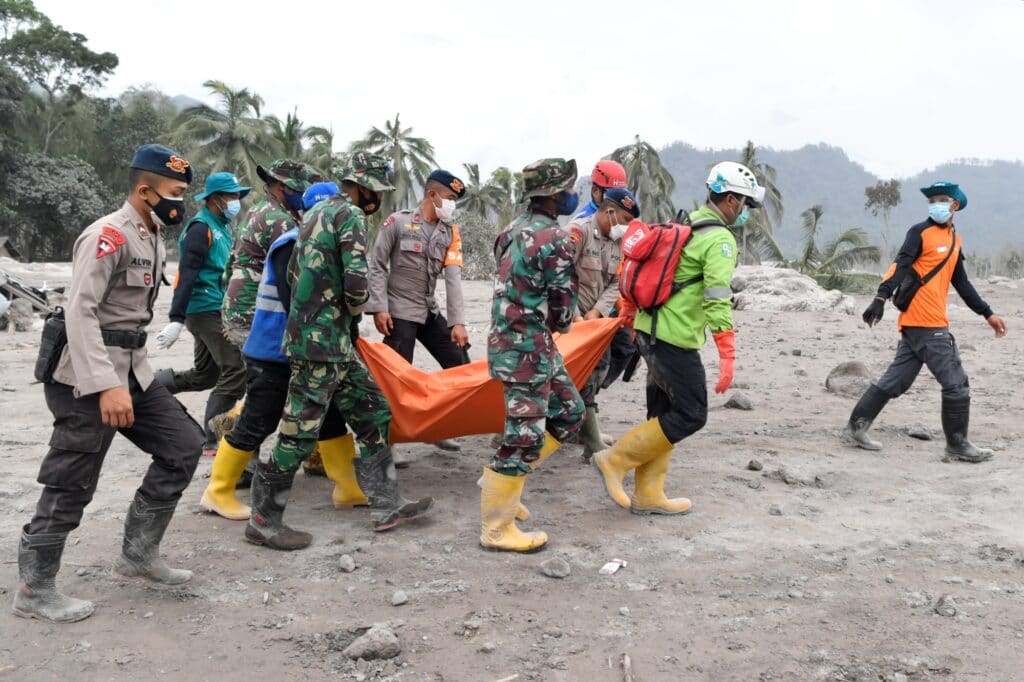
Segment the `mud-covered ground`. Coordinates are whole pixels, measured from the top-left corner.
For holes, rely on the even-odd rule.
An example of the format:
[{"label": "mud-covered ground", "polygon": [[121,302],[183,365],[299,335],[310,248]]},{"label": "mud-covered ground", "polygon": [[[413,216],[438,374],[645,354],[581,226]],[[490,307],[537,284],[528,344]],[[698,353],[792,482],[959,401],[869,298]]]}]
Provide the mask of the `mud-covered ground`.
[{"label": "mud-covered ground", "polygon": [[[942,463],[938,385],[924,373],[910,393],[887,408],[874,431],[886,446],[879,454],[845,448],[835,437],[854,401],[825,391],[826,374],[841,361],[860,360],[879,373],[894,354],[897,333],[891,307],[881,329],[867,330],[855,315],[740,311],[736,387],[753,402],[753,411],[724,409],[725,397],[715,395],[707,429],[676,447],[668,492],[692,497],[695,509],[688,517],[634,517],[608,500],[594,471],[580,464],[580,447],[567,446],[529,479],[524,497],[534,516],[524,527],[545,529],[552,539],[546,551],[533,556],[499,555],[480,551],[477,477],[491,453],[485,436],[464,437],[462,453],[444,453],[425,445],[399,447],[416,461],[399,473],[409,494],[435,496],[432,517],[385,534],[372,534],[366,511],[334,511],[328,480],[299,475],[286,518],[316,536],[310,549],[288,555],[245,543],[242,524],[203,513],[197,507],[212,460],[204,458],[163,544],[169,561],[196,570],[192,584],[168,590],[115,580],[109,569],[120,547],[124,512],[148,460],[120,436],[113,442],[95,500],[68,545],[60,581],[66,592],[96,601],[96,615],[81,623],[57,626],[0,613],[0,676],[12,679],[165,679],[622,680],[621,656],[628,653],[635,680],[746,679],[1020,679],[1024,665],[1024,482],[1021,451],[1024,324],[1019,288],[981,283],[979,289],[1010,324],[1010,337],[997,341],[986,324],[960,304],[950,314],[971,379],[974,398],[972,438],[997,450],[995,460],[979,465]],[[30,383],[38,332],[0,334],[0,598],[8,605],[17,586],[16,541],[37,499],[36,473],[49,436],[50,420],[40,386]],[[618,383],[600,395],[604,430],[618,436],[644,417],[643,372],[629,384]],[[387,622],[399,639],[402,653],[387,662],[353,662],[340,652],[364,627]],[[484,351],[490,288],[483,282],[466,286],[474,359]],[[183,368],[191,361],[191,339],[186,333],[170,352],[152,351],[153,365]],[[548,578],[537,567],[552,556],[565,558],[572,570],[565,579]],[[931,430],[938,440],[918,441],[904,432],[915,424]],[[613,557],[629,565],[610,577],[597,570]],[[184,395],[189,410],[202,415],[205,395]],[[155,330],[165,321],[170,291],[163,291]],[[704,356],[713,384],[718,364],[712,347]],[[358,566],[351,574],[339,569],[339,558],[348,553]],[[406,605],[391,605],[398,589],[409,596]],[[419,347],[416,364],[433,366]],[[764,470],[747,469],[756,458]]]}]

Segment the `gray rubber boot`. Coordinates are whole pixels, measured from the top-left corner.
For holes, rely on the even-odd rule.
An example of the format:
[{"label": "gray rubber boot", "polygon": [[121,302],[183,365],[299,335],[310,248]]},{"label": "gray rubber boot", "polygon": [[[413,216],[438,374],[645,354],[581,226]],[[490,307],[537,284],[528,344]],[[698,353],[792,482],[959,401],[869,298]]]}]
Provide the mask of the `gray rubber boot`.
[{"label": "gray rubber boot", "polygon": [[888,395],[871,384],[860,399],[852,412],[849,420],[843,431],[842,438],[844,442],[871,451],[877,451],[882,449],[882,444],[868,437],[868,432],[874,420],[890,399]]},{"label": "gray rubber boot", "polygon": [[587,407],[585,416],[579,434],[579,441],[583,446],[583,451],[582,455],[585,463],[589,463],[594,453],[606,449],[615,441],[601,432],[597,415],[597,411],[595,407]]},{"label": "gray rubber boot", "polygon": [[251,489],[251,514],[245,530],[245,537],[249,542],[283,551],[292,551],[305,548],[312,542],[312,534],[290,528],[282,520],[296,471],[279,470],[271,463],[259,462],[257,466]]},{"label": "gray rubber boot", "polygon": [[13,612],[20,617],[41,619],[55,623],[67,623],[80,621],[92,615],[95,607],[92,602],[68,597],[57,590],[55,580],[68,533],[40,533],[29,535],[23,529],[19,546],[18,562],[21,584],[14,597]]},{"label": "gray rubber boot", "polygon": [[963,399],[951,399],[943,398],[942,405],[942,424],[947,442],[945,454],[948,459],[972,463],[980,463],[991,459],[994,452],[990,449],[976,447],[968,438],[968,432],[970,408],[970,397]]},{"label": "gray rubber boot", "polygon": [[422,515],[431,508],[433,501],[429,496],[415,501],[407,500],[401,495],[390,447],[386,447],[375,456],[355,459],[356,478],[360,488],[366,496],[369,504],[374,531],[384,531],[393,528],[403,521],[410,520]]},{"label": "gray rubber boot", "polygon": [[125,521],[125,532],[121,555],[115,564],[114,571],[124,577],[143,578],[159,584],[171,586],[183,584],[191,580],[193,574],[189,570],[169,568],[159,555],[160,543],[177,506],[177,501],[150,501],[138,491],[128,510]]}]

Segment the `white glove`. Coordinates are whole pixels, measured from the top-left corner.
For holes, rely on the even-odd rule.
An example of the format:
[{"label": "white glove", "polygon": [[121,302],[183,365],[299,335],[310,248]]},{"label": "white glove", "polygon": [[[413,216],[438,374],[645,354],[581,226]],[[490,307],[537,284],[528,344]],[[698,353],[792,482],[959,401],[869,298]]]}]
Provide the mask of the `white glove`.
[{"label": "white glove", "polygon": [[183,327],[183,323],[179,322],[170,322],[157,336],[157,348],[162,350],[170,348],[177,340]]}]

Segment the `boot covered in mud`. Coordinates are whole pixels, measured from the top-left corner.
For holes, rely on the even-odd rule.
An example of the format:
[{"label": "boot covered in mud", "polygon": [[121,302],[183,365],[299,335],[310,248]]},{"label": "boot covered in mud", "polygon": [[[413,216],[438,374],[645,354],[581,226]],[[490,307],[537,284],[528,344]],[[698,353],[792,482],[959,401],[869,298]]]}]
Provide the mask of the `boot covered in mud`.
[{"label": "boot covered in mud", "polygon": [[495,472],[490,466],[485,466],[482,479],[483,483],[481,491],[481,530],[480,543],[482,548],[488,551],[502,551],[522,553],[533,553],[543,549],[547,541],[547,535],[544,531],[524,532],[517,527],[515,522],[526,475],[510,476]]},{"label": "boot covered in mud", "polygon": [[412,501],[406,499],[401,495],[390,447],[386,447],[375,455],[358,458],[355,463],[355,469],[358,486],[367,498],[375,531],[383,531],[391,529],[403,522],[423,515],[431,508],[433,501],[430,497]]},{"label": "boot covered in mud", "polygon": [[292,529],[284,523],[283,517],[296,471],[279,470],[272,462],[266,463],[260,462],[257,467],[251,490],[251,515],[245,531],[245,537],[249,542],[283,551],[292,551],[307,547],[312,541],[312,534]]},{"label": "boot covered in mud", "polygon": [[354,463],[356,455],[353,435],[349,433],[339,437],[325,440],[318,442],[318,448],[322,455],[322,462],[328,478],[335,484],[332,494],[332,501],[336,509],[350,509],[357,506],[362,507],[368,504],[367,498],[360,488],[356,479]]},{"label": "boot covered in mud", "polygon": [[128,510],[125,521],[125,531],[121,555],[115,564],[114,571],[121,576],[135,578],[143,578],[159,584],[172,586],[182,584],[191,580],[193,574],[189,570],[169,568],[159,554],[160,544],[177,505],[177,500],[167,501],[148,500],[141,492],[137,492]]},{"label": "boot covered in mud", "polygon": [[877,451],[882,449],[882,444],[870,438],[868,432],[875,419],[890,399],[889,395],[885,393],[872,384],[867,389],[854,408],[848,422],[843,431],[842,438],[845,443],[871,451]]},{"label": "boot covered in mud", "polygon": [[223,438],[219,442],[218,450],[211,467],[210,480],[200,502],[202,508],[229,520],[247,520],[250,515],[250,508],[238,501],[235,493],[238,483],[251,459],[253,453],[236,448]]},{"label": "boot covered in mud", "polygon": [[594,453],[605,449],[614,443],[614,439],[610,435],[601,433],[596,407],[587,407],[585,415],[579,434],[579,440],[583,447],[582,457],[585,463],[589,463]]},{"label": "boot covered in mud", "polygon": [[968,438],[968,431],[971,401],[969,396],[965,398],[943,398],[942,405],[942,423],[947,443],[945,450],[945,454],[948,459],[972,463],[978,463],[986,461],[992,458],[994,452],[990,449],[977,447]]},{"label": "boot covered in mud", "polygon": [[39,533],[30,535],[23,530],[19,546],[18,558],[19,574],[21,583],[14,597],[13,612],[20,617],[35,618],[55,623],[67,623],[81,621],[94,613],[93,602],[67,597],[56,588],[56,579],[68,533]]},{"label": "boot covered in mud", "polygon": [[631,499],[631,512],[640,515],[672,515],[688,513],[693,505],[688,498],[667,498],[664,491],[665,481],[671,458],[672,450],[671,446],[649,461],[636,468],[635,489]]},{"label": "boot covered in mud", "polygon": [[630,471],[648,462],[664,452],[671,452],[672,444],[663,433],[658,418],[653,418],[631,429],[610,447],[595,454],[592,461],[603,477],[605,487],[610,497],[623,508],[631,508],[631,501],[623,487],[623,481]]}]

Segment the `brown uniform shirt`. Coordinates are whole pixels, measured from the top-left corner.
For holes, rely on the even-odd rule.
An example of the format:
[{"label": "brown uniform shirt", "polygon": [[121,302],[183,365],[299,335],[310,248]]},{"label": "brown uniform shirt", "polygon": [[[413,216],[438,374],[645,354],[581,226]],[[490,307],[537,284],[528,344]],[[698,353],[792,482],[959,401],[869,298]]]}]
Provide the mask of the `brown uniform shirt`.
[{"label": "brown uniform shirt", "polygon": [[596,308],[606,317],[619,296],[618,285],[618,276],[622,255],[619,243],[603,236],[597,223],[596,214],[574,220],[565,226],[575,249],[574,259],[579,284],[577,305],[579,314],[583,315]]},{"label": "brown uniform shirt", "polygon": [[444,275],[448,326],[465,324],[463,294],[461,286],[462,253],[461,238],[457,226],[440,221],[432,226],[425,221],[419,211],[398,211],[388,217],[382,225],[373,247],[369,273],[370,277],[370,298],[366,306],[367,313],[388,312],[392,317],[422,324],[430,314],[439,311],[435,298],[436,283],[439,276]]},{"label": "brown uniform shirt", "polygon": [[119,210],[96,221],[81,233],[74,246],[71,284],[65,313],[68,342],[54,374],[54,380],[73,387],[77,398],[119,386],[128,387],[128,376],[131,371],[144,391],[153,379],[146,348],[127,349],[105,345],[100,330],[143,330],[151,320],[153,304],[158,292],[165,262],[165,248],[158,232],[146,226],[141,216],[127,201]]}]

